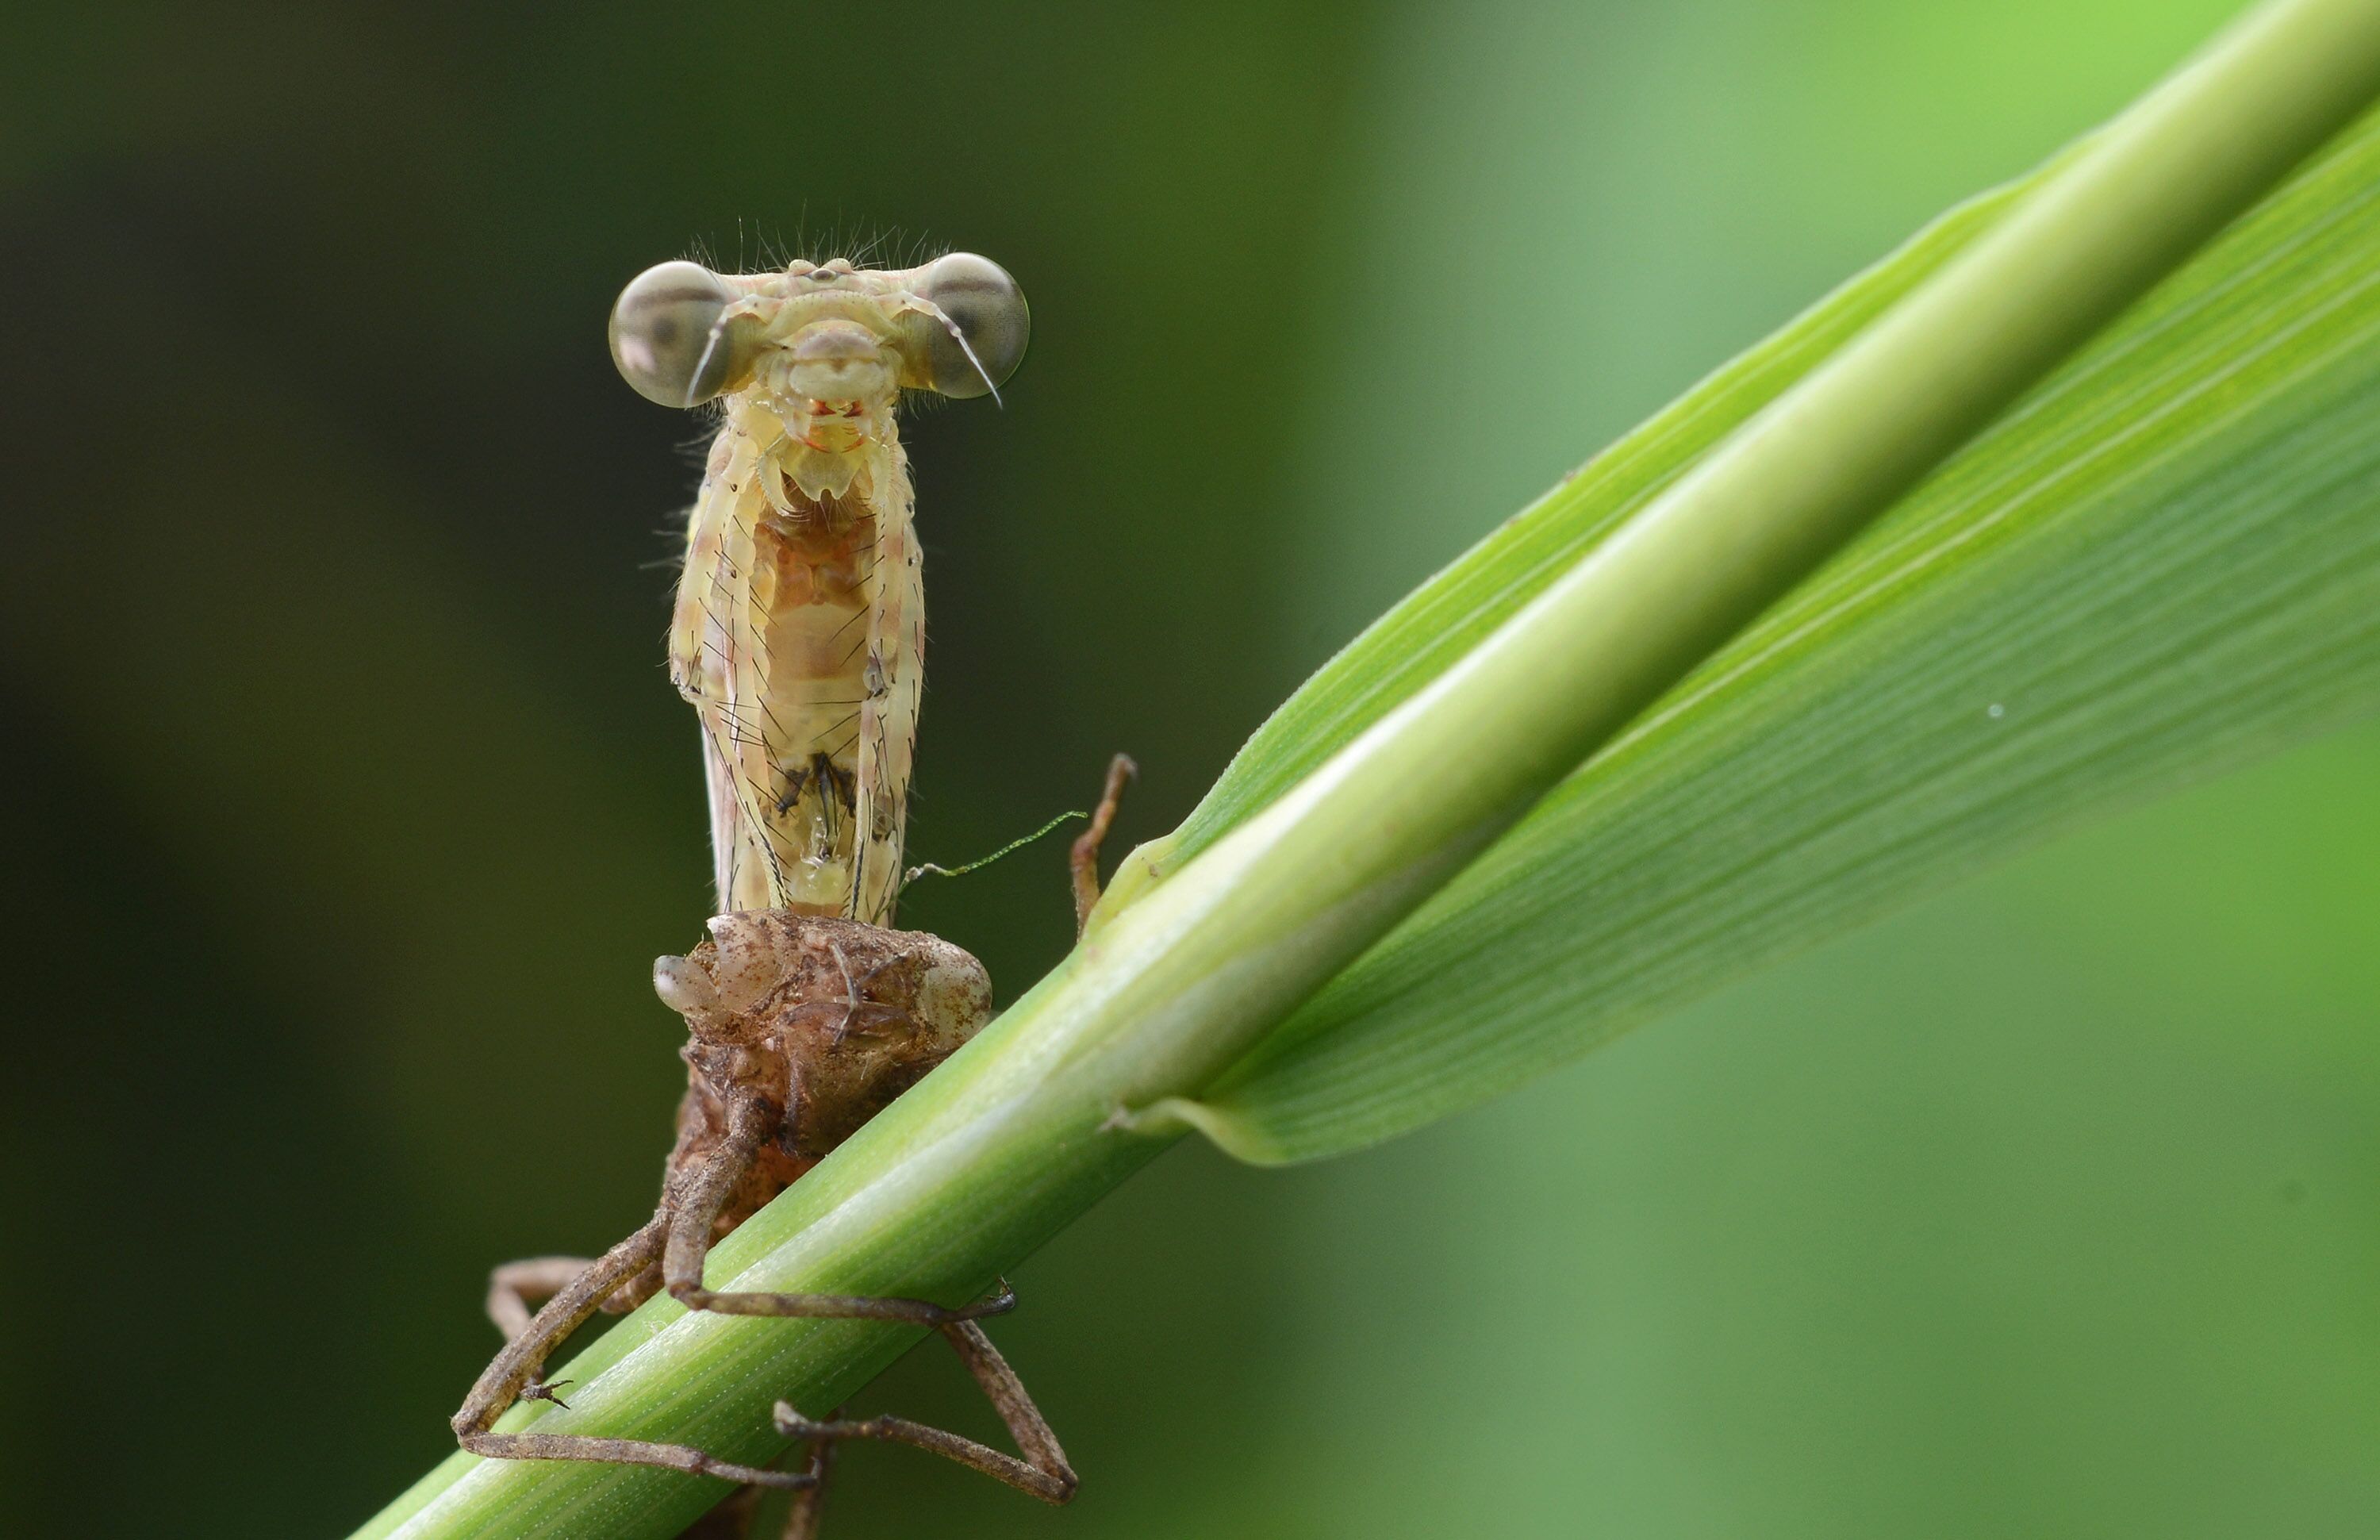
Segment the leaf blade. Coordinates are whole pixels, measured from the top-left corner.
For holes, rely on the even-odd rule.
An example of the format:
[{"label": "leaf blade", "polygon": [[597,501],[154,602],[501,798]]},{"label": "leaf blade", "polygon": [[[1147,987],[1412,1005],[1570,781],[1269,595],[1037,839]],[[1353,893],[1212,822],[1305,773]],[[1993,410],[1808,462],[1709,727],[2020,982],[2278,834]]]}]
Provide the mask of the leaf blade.
[{"label": "leaf blade", "polygon": [[[1690,678],[1413,917],[1315,998],[1208,1097],[1199,1128],[1239,1157],[1269,1163],[1339,1154],[1475,1104],[1749,968],[1801,949],[2095,811],[2380,706],[2380,126],[2368,118],[1936,475],[1826,572]],[[1325,714],[1283,709],[1184,830],[1190,844],[1335,725]],[[1465,587],[1482,610],[1520,573],[1508,526],[1406,603]],[[1600,534],[1589,499],[1555,492],[1531,511],[1588,544]],[[1881,266],[1929,261],[1947,218]],[[1732,365],[1691,395],[1758,388]],[[1369,632],[1324,672],[1371,667]],[[1336,677],[1318,697],[1336,705],[1362,697],[1359,682]],[[1813,334],[1840,294],[1787,330]],[[1949,218],[2006,208],[1982,199]]]}]

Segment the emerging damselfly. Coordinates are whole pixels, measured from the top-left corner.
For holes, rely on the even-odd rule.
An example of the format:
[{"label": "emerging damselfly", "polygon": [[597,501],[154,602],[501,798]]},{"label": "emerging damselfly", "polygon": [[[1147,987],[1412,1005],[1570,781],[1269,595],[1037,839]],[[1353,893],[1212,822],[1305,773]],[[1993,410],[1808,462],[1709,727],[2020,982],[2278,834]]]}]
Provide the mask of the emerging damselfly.
[{"label": "emerging damselfly", "polygon": [[[452,1423],[462,1447],[491,1458],[621,1461],[801,1491],[785,1535],[810,1535],[829,1449],[847,1437],[905,1442],[947,1456],[1055,1503],[1071,1497],[1076,1479],[1048,1425],[977,1322],[1015,1304],[1003,1283],[991,1297],[956,1308],[920,1299],[710,1291],[702,1279],[708,1249],[973,1035],[990,1016],[990,985],[976,958],[935,936],[889,929],[897,898],[922,661],[922,596],[909,476],[894,414],[904,389],[963,398],[995,394],[1022,359],[1030,323],[1021,290],[989,260],[955,253],[905,272],[862,271],[844,260],[726,277],[687,261],[661,264],[628,284],[612,315],[612,353],[626,381],[653,401],[685,408],[720,400],[723,415],[694,512],[669,640],[672,677],[701,720],[720,909],[700,946],[655,964],[655,990],[686,1021],[688,1079],[661,1203],[651,1220],[601,1258],[542,1257],[496,1269],[487,1307],[508,1339]],[[570,1432],[494,1430],[516,1399],[560,1401],[540,1376],[548,1356],[594,1313],[629,1310],[662,1288],[691,1308],[749,1316],[867,1318],[923,1324],[949,1340],[1006,1423],[1025,1459],[899,1417],[812,1421],[781,1401],[775,1425],[811,1448],[808,1468],[791,1473],[726,1461],[687,1446]],[[1120,756],[1074,863],[1078,920],[1097,891],[1097,853],[1130,766]]]},{"label": "emerging damselfly", "polygon": [[841,260],[756,277],[723,278],[683,261],[657,267],[629,285],[613,316],[613,354],[631,384],[653,400],[686,407],[723,394],[724,415],[692,519],[669,646],[672,679],[701,717],[712,813],[717,890],[722,911],[779,907],[890,925],[898,891],[923,650],[923,603],[910,478],[894,412],[903,387],[959,398],[994,394],[1024,357],[1030,312],[1010,275],[985,259],[959,252],[906,272],[864,272]]}]

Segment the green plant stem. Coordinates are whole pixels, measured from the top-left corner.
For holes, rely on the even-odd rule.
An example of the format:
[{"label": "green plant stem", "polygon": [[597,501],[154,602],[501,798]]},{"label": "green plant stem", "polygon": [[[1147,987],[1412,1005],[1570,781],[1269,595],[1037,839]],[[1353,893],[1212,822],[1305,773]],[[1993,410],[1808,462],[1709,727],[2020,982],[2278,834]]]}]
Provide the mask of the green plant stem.
[{"label": "green plant stem", "polygon": [[[1424,899],[1542,794],[2337,130],[2380,90],[2380,5],[2368,0],[2287,0],[2252,15],[2111,127],[1989,234],[1751,422],[1453,667],[1286,794],[1189,862],[1109,905],[1087,941],[983,1035],[719,1248],[713,1287],[966,1296],[1028,1253],[1160,1149],[1179,1122],[1118,1114],[1194,1097],[1297,1004]],[[766,1409],[781,1394],[812,1413],[835,1404],[916,1339],[886,1325],[688,1316],[665,1300],[645,1307],[562,1373],[580,1382],[571,1410],[523,1408],[506,1425],[691,1441],[739,1461],[772,1452]],[[723,1490],[692,1477],[619,1467],[471,1461],[457,1455],[360,1534],[669,1535]]]}]

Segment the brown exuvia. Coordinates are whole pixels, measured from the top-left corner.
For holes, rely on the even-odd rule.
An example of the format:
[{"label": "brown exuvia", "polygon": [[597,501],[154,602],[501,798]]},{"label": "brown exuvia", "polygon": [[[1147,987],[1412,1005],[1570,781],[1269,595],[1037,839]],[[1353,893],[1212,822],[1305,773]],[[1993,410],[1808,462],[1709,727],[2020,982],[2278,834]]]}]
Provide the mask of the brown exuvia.
[{"label": "brown exuvia", "polygon": [[980,963],[960,948],[929,934],[882,929],[848,920],[773,910],[720,916],[708,922],[709,938],[685,957],[661,957],[653,967],[655,990],[688,1025],[689,1085],[679,1112],[680,1149],[698,1160],[726,1140],[736,1099],[756,1097],[778,1110],[779,1133],[766,1143],[720,1217],[719,1234],[734,1228],[963,1044],[990,1017],[991,985]]},{"label": "brown exuvia", "polygon": [[[820,1485],[833,1443],[851,1437],[907,1443],[953,1459],[1055,1504],[1070,1498],[1077,1480],[1047,1422],[977,1322],[1015,1305],[1004,1284],[990,1297],[956,1308],[920,1299],[710,1291],[701,1276],[708,1250],[967,1040],[990,1017],[990,983],[979,961],[933,935],[888,929],[844,918],[780,909],[730,913],[706,922],[710,937],[686,954],[656,961],[655,991],[686,1021],[688,1080],[659,1205],[651,1219],[600,1258],[546,1257],[504,1265],[492,1274],[487,1310],[508,1339],[452,1421],[462,1447],[490,1458],[588,1461],[647,1465],[801,1491],[783,1534],[793,1540],[815,1534]],[[572,1434],[494,1431],[494,1423],[517,1399],[561,1401],[540,1374],[552,1352],[595,1314],[628,1311],[663,1289],[690,1308],[748,1316],[882,1319],[927,1326],[950,1341],[1016,1439],[1023,1460],[956,1435],[893,1416],[813,1422],[782,1401],[774,1412],[777,1430],[811,1446],[808,1468],[794,1473],[730,1462],[686,1445]],[[1097,854],[1133,766],[1118,755],[1090,831],[1072,852],[1079,921],[1097,894]]]}]

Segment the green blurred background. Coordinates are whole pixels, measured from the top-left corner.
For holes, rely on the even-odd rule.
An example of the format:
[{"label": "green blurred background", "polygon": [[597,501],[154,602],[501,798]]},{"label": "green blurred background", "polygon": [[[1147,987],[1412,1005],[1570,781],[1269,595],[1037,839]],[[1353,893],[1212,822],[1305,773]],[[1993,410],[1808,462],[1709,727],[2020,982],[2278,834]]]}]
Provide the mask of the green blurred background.
[{"label": "green blurred background", "polygon": [[[1088,798],[1111,747],[1146,766],[1123,833],[1145,839],[1177,820],[1260,715],[1370,614],[1611,436],[1961,195],[2017,171],[2122,103],[2220,23],[2226,0],[1684,0],[1466,6],[20,6],[0,58],[0,268],[9,297],[0,640],[8,772],[9,1071],[0,1080],[7,1355],[0,1378],[0,1528],[30,1535],[342,1534],[452,1447],[443,1422],[495,1343],[478,1305],[492,1261],[604,1245],[648,1210],[682,1073],[646,962],[695,938],[708,882],[693,722],[660,670],[672,535],[698,430],[616,382],[601,334],[616,286],[662,257],[960,244],[1009,264],[1034,299],[1037,338],[1008,400],[923,414],[914,432],[934,629],[913,852],[965,858]],[[1255,1172],[1186,1145],[1029,1263],[1002,1335],[1087,1476],[1064,1514],[905,1450],[855,1450],[838,1480],[832,1535],[2370,1535],[2380,1525],[2380,734],[2366,727],[2039,852],[1451,1123],[1329,1167]],[[975,948],[1013,996],[1069,940],[1057,843],[915,894],[905,917]],[[988,1429],[953,1365],[914,1354],[863,1403]]]}]

